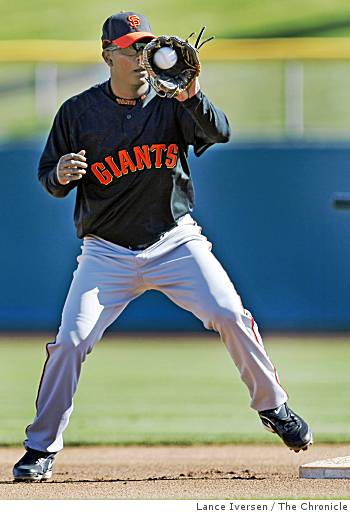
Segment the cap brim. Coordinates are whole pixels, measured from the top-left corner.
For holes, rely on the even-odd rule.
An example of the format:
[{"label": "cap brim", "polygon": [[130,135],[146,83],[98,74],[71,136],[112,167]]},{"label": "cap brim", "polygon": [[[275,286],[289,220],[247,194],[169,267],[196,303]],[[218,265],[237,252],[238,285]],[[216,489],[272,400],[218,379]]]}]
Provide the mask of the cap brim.
[{"label": "cap brim", "polygon": [[131,32],[127,34],[118,38],[118,39],[113,40],[112,43],[121,48],[126,48],[135,42],[141,39],[148,37],[153,39],[156,37],[154,34],[147,32]]}]

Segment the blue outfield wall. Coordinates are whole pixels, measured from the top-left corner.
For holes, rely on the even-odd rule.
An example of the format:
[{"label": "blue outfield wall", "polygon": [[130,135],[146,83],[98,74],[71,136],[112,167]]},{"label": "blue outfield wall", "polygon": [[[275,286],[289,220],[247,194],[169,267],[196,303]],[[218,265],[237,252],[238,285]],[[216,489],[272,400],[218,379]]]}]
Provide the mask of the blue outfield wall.
[{"label": "blue outfield wall", "polygon": [[[212,148],[200,158],[191,157],[197,204],[193,215],[203,227],[203,232],[213,243],[213,252],[220,260],[236,285],[246,307],[251,310],[263,330],[346,330],[350,328],[350,211],[337,211],[332,208],[331,199],[335,191],[350,191],[350,145],[320,144],[231,144]],[[36,177],[36,168],[42,145],[41,141],[0,146],[2,192],[1,197],[2,233],[0,259],[1,267],[0,330],[20,331],[55,330],[58,325],[62,308],[80,248],[80,242],[76,239],[72,219],[75,194],[63,200],[50,197],[41,187]],[[200,331],[204,329],[199,321],[189,313],[180,309],[159,293],[148,292],[129,305],[111,329],[123,331]]]}]

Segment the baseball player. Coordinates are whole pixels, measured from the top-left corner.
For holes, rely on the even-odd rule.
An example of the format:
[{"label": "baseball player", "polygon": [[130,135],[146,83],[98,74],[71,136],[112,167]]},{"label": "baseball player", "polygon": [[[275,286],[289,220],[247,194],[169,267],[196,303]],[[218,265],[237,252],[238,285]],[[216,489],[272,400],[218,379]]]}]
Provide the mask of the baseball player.
[{"label": "baseball player", "polygon": [[107,19],[103,26],[102,42],[104,59],[110,70],[110,79],[67,100],[58,111],[39,164],[39,178],[45,189],[54,197],[61,198],[76,188],[75,222],[78,237],[82,239],[82,249],[64,307],[56,340],[47,345],[47,356],[37,396],[35,419],[26,429],[25,454],[15,465],[13,471],[15,480],[37,481],[50,479],[55,455],[63,448],[63,435],[73,409],[73,397],[77,387],[82,364],[109,325],[118,317],[130,302],[147,290],[159,290],[181,307],[195,314],[206,327],[219,333],[250,393],[251,407],[257,411],[264,426],[272,432],[277,433],[288,447],[295,451],[304,450],[313,442],[309,426],[287,406],[287,394],[280,384],[275,369],[266,352],[254,318],[244,307],[228,275],[211,251],[211,245],[192,216],[193,202],[193,188],[188,161],[188,150],[191,145],[197,158],[214,143],[226,143],[230,138],[230,129],[224,113],[214,106],[202,91],[197,78],[183,91],[174,98],[162,98],[149,86],[148,75],[143,65],[142,50],[148,42],[155,38],[145,16],[132,12],[120,12]]}]

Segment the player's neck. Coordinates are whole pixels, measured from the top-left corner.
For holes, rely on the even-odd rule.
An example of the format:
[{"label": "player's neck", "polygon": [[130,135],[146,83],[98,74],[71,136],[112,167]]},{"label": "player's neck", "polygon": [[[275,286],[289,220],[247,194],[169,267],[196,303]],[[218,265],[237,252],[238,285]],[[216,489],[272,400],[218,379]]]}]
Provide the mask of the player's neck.
[{"label": "player's neck", "polygon": [[114,95],[120,98],[129,99],[136,99],[141,97],[145,95],[149,88],[149,83],[142,84],[141,86],[131,86],[126,84],[117,83],[111,78],[110,84],[112,91]]}]

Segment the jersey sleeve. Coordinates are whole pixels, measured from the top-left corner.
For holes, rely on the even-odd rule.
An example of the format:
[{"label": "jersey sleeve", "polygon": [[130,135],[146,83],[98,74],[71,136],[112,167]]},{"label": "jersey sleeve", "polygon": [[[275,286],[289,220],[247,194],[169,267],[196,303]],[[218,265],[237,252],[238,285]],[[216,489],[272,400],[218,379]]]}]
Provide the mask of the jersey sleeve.
[{"label": "jersey sleeve", "polygon": [[77,186],[77,181],[72,181],[66,185],[62,185],[58,182],[56,169],[59,160],[62,156],[71,152],[75,152],[74,144],[70,132],[71,119],[70,119],[68,102],[65,102],[60,108],[55,118],[44,149],[40,159],[38,171],[38,177],[45,189],[52,195],[56,197],[65,197],[73,188]]},{"label": "jersey sleeve", "polygon": [[179,102],[178,113],[180,124],[185,143],[194,147],[194,152],[196,156],[200,156],[206,149],[215,143],[224,143],[229,141],[230,135],[230,127],[227,119],[224,113],[214,105],[201,90],[195,96],[183,102]]}]

